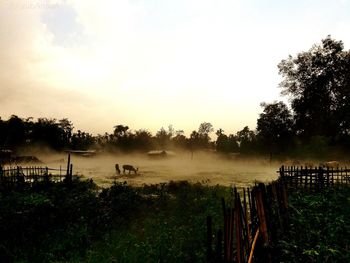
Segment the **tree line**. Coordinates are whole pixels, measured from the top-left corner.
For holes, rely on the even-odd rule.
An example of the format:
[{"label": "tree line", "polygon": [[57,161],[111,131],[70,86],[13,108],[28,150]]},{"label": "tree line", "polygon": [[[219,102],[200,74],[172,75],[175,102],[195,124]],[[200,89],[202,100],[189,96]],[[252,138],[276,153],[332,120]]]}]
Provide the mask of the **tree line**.
[{"label": "tree line", "polygon": [[[167,129],[162,128],[154,135],[146,129],[132,130],[128,126],[119,124],[114,127],[113,133],[106,133],[95,136],[89,133],[80,130],[74,131],[73,123],[66,118],[58,120],[54,119],[40,118],[36,120],[32,118],[21,118],[13,114],[7,121],[0,118],[0,149],[12,149],[10,150],[22,149],[26,147],[39,147],[46,146],[55,150],[66,150],[64,149],[78,150],[99,149],[109,151],[146,151],[159,149],[160,150],[177,148],[181,148],[190,150],[207,149],[211,149],[215,147],[215,142],[211,141],[209,134],[214,131],[212,124],[207,122],[201,123],[197,131],[193,131],[188,138],[186,137],[183,130],[175,130],[171,124]],[[238,151],[238,137],[231,135],[228,137],[220,131],[218,149],[229,152]]]},{"label": "tree line", "polygon": [[97,149],[129,151],[146,151],[154,149],[164,149],[181,148],[193,151],[201,149],[214,149],[222,153],[261,154],[273,156],[286,155],[305,155],[305,157],[321,157],[330,153],[342,153],[350,151],[350,51],[344,50],[343,42],[335,40],[328,36],[320,42],[314,45],[307,51],[301,52],[294,56],[290,55],[278,64],[279,74],[283,77],[279,86],[282,95],[288,98],[288,105],[281,101],[275,101],[271,103],[261,102],[262,111],[257,120],[257,128],[253,130],[246,126],[235,134],[227,134],[221,129],[216,130],[216,140],[211,140],[210,136],[214,131],[213,125],[208,122],[200,123],[198,130],[193,130],[187,138],[182,130],[175,130],[171,124],[167,129],[162,128],[154,135],[146,129],[132,130],[127,125],[117,124],[114,128],[113,133],[94,136],[89,133],[78,130],[74,132],[73,124],[66,118],[60,120],[43,118],[35,120],[28,118],[24,119],[14,115],[7,120],[0,119],[0,148],[7,149],[15,149],[26,146],[46,145],[56,150],[69,149]]}]

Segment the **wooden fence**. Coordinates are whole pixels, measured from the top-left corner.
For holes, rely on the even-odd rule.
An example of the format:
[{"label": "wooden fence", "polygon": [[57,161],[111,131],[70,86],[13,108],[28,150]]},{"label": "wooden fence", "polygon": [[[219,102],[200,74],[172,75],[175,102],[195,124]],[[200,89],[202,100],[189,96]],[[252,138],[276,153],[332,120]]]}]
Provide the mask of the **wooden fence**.
[{"label": "wooden fence", "polygon": [[32,184],[38,182],[60,182],[64,180],[71,181],[72,177],[73,169],[73,164],[70,163],[70,155],[68,155],[67,169],[64,170],[60,167],[56,169],[55,168],[41,167],[32,166],[28,167],[16,166],[17,167],[10,166],[8,167],[4,166],[4,167],[0,165],[0,185],[19,184],[23,183],[27,183]]},{"label": "wooden fence", "polygon": [[339,184],[350,184],[350,169],[345,168],[338,168],[334,169],[332,168],[316,167],[312,168],[304,167],[286,167],[282,166],[278,171],[280,175],[279,180],[283,181],[288,187],[293,188],[298,188],[321,189],[327,187],[333,186]]},{"label": "wooden fence", "polygon": [[32,182],[46,181],[61,182],[66,176],[66,170],[49,168],[47,167],[24,167],[18,166],[16,167],[10,167],[0,170],[0,181],[10,183],[25,182],[34,183]]},{"label": "wooden fence", "polygon": [[215,236],[212,227],[212,219],[209,215],[207,218],[207,262],[222,262],[226,263],[231,262],[273,262],[279,252],[276,245],[280,239],[288,230],[289,223],[288,208],[288,191],[297,188],[301,188],[311,190],[320,190],[338,185],[350,185],[350,169],[344,168],[333,169],[320,167],[316,168],[290,167],[286,167],[282,166],[279,170],[280,176],[277,180],[267,185],[261,183],[250,189],[245,187],[241,192],[236,188],[233,189],[233,201],[228,204],[222,199],[223,217],[223,229],[219,229]]},{"label": "wooden fence", "polygon": [[233,202],[229,205],[222,199],[223,218],[224,220],[223,229],[219,229],[216,233],[215,240],[213,238],[212,219],[209,215],[207,218],[207,261],[210,262],[272,262],[274,251],[274,244],[276,244],[279,238],[286,231],[288,224],[288,203],[287,190],[282,182],[277,181],[266,186],[260,183],[251,189],[244,189],[239,193],[238,189],[234,187],[234,195]]}]

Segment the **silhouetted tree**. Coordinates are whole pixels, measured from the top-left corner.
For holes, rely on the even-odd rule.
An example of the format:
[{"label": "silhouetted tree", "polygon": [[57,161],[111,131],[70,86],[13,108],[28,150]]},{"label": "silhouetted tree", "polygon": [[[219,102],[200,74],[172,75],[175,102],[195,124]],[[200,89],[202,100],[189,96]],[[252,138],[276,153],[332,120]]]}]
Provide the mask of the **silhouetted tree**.
[{"label": "silhouetted tree", "polygon": [[121,125],[117,125],[115,126],[114,127],[114,135],[118,138],[120,138],[126,135],[126,134],[129,129],[129,127],[127,126]]},{"label": "silhouetted tree", "polygon": [[240,152],[243,153],[251,153],[257,150],[256,140],[256,133],[255,135],[254,131],[250,130],[248,126],[245,126],[242,130],[237,132],[237,140],[239,143]]},{"label": "silhouetted tree", "polygon": [[209,134],[214,131],[212,124],[207,122],[202,122],[204,123],[201,123],[198,129],[199,141],[199,143],[200,147],[205,148],[209,147],[210,143],[210,139],[211,141]]},{"label": "silhouetted tree", "polygon": [[291,99],[291,105],[295,115],[296,133],[306,140],[314,136],[323,136],[331,138],[344,137],[349,137],[350,133],[350,51],[344,51],[343,42],[334,40],[329,36],[322,40],[321,44],[315,45],[308,51],[299,53],[296,57],[289,56],[278,65],[280,74],[283,76],[283,81],[279,84],[282,89],[282,94],[289,95]]},{"label": "silhouetted tree", "polygon": [[1,116],[0,119],[0,149],[5,148],[5,143],[7,135],[6,129],[7,123],[1,119]]},{"label": "silhouetted tree", "polygon": [[86,132],[79,130],[78,129],[77,133],[73,133],[71,140],[71,147],[72,149],[83,150],[87,150],[92,146],[94,145],[95,141],[94,137],[90,134]]},{"label": "silhouetted tree", "polygon": [[34,122],[31,134],[31,144],[44,144],[54,149],[58,150],[62,148],[65,144],[64,139],[65,135],[65,131],[59,127],[59,125],[56,121],[56,119],[38,118],[37,122]]},{"label": "silhouetted tree", "polygon": [[216,144],[216,150],[222,152],[229,152],[228,141],[228,136],[224,134],[224,131],[220,128],[216,133],[217,137]]},{"label": "silhouetted tree", "polygon": [[236,136],[235,136],[231,134],[229,136],[225,135],[223,130],[222,129],[218,129],[216,133],[217,137],[216,144],[216,150],[220,152],[224,152],[227,153],[231,152],[231,153],[240,151],[239,150],[239,147]]},{"label": "silhouetted tree", "polygon": [[4,144],[4,148],[8,148],[13,149],[17,147],[25,145],[26,137],[25,123],[22,119],[15,115],[12,115],[5,126],[6,132],[6,136]]},{"label": "silhouetted tree", "polygon": [[172,139],[173,142],[176,147],[182,148],[186,148],[188,145],[188,141],[185,135],[184,136],[184,131],[182,130],[178,130],[175,132],[175,136]]},{"label": "silhouetted tree", "polygon": [[293,140],[293,121],[291,113],[288,108],[286,104],[281,101],[269,104],[265,103],[261,103],[261,107],[263,107],[263,113],[261,113],[257,121],[257,135],[262,147],[264,152],[269,152],[270,154],[279,152],[284,151],[290,147]]},{"label": "silhouetted tree", "polygon": [[142,129],[141,129],[135,132],[135,138],[134,149],[136,150],[138,149],[148,151],[154,148],[154,144],[152,136],[152,135],[149,131]]},{"label": "silhouetted tree", "polygon": [[158,131],[157,132],[155,137],[156,139],[156,141],[159,147],[163,149],[166,147],[171,145],[171,139],[173,135],[174,131],[173,126],[171,125],[168,126],[168,131],[163,128],[163,127]]},{"label": "silhouetted tree", "polygon": [[70,142],[72,136],[72,132],[74,128],[72,122],[71,122],[66,118],[64,118],[58,121],[58,127],[63,131],[62,136],[62,140],[63,146],[68,146]]}]

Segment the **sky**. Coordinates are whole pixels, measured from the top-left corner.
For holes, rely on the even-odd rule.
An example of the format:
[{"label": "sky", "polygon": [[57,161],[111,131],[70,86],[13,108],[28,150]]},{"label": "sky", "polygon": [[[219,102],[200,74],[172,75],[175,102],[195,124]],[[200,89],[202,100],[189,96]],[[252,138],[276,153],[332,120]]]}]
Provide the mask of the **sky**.
[{"label": "sky", "polygon": [[118,0],[75,0],[0,0],[0,117],[5,120],[13,114],[23,118],[31,117],[67,118],[73,122],[75,130],[80,129],[95,135],[113,131],[115,124],[128,125],[132,130],[147,129],[154,134],[162,127],[167,128],[170,124],[177,130],[184,130],[187,135],[196,130],[202,122],[211,122],[215,130],[222,128],[226,134],[235,133],[245,126],[255,130],[257,118],[262,111],[259,103],[283,100],[288,102],[288,98],[281,97],[278,85],[282,79],[278,72],[277,64],[290,55],[294,56],[299,52],[306,51],[329,35],[344,42],[345,50],[350,48],[350,0],[263,0]]}]

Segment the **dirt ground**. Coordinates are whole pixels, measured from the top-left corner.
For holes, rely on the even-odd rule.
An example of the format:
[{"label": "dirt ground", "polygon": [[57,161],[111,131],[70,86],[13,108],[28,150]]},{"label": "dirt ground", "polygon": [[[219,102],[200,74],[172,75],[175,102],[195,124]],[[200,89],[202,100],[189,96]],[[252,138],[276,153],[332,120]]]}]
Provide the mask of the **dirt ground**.
[{"label": "dirt ground", "polygon": [[[200,153],[195,153],[193,156],[187,152],[169,158],[159,159],[150,158],[146,154],[142,155],[107,155],[103,154],[92,157],[83,157],[72,155],[70,160],[73,164],[73,174],[77,174],[87,178],[92,178],[99,186],[110,186],[114,181],[125,182],[132,185],[154,184],[168,182],[171,180],[187,180],[191,182],[199,182],[211,185],[218,184],[228,186],[234,185],[240,187],[251,185],[256,181],[266,182],[276,179],[278,175],[277,171],[279,167],[277,164],[271,164],[265,160],[243,160],[223,158],[214,154]],[[46,155],[38,157],[49,167],[66,169],[67,154]],[[124,174],[122,168],[123,164],[129,164],[138,169],[138,173]],[[115,166],[117,162],[122,170],[120,176],[116,173]]]}]

